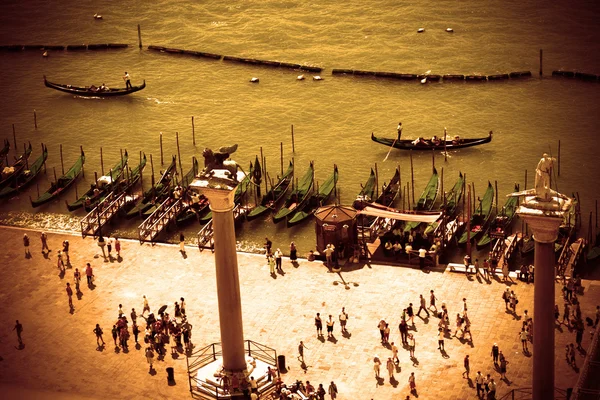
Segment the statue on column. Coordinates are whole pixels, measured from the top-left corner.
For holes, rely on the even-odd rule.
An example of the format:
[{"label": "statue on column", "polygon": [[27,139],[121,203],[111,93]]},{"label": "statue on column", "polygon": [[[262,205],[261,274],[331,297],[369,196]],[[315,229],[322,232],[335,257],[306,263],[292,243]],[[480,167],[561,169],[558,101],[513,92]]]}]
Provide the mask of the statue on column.
[{"label": "statue on column", "polygon": [[237,150],[238,145],[234,144],[233,146],[227,146],[221,147],[215,152],[209,148],[205,148],[202,153],[205,163],[205,167],[200,175],[204,177],[211,177],[215,174],[215,170],[224,170],[228,178],[237,183],[237,172],[240,168],[237,162],[229,159],[230,155]]},{"label": "statue on column", "polygon": [[545,201],[550,201],[555,193],[551,188],[551,175],[553,167],[553,164],[556,159],[551,157],[546,153],[544,153],[538,164],[536,168],[535,183],[535,194],[538,199]]}]

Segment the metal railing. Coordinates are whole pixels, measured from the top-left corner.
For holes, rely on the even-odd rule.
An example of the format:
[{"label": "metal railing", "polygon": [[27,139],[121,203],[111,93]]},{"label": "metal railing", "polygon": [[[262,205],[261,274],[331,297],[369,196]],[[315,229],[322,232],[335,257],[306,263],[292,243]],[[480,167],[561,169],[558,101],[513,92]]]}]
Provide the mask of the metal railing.
[{"label": "metal railing", "polygon": [[[508,392],[501,397],[498,398],[498,400],[527,400],[532,399],[532,388],[519,388],[517,389],[513,389]],[[558,388],[554,387],[554,393],[553,400],[560,400],[567,399],[567,391],[563,389]]]}]

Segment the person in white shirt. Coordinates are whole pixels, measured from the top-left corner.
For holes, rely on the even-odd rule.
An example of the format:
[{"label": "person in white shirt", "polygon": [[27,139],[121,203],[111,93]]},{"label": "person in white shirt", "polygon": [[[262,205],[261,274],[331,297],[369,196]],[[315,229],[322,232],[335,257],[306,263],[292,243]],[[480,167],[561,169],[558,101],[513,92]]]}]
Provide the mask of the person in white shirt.
[{"label": "person in white shirt", "polygon": [[425,266],[425,258],[427,254],[427,250],[425,248],[421,247],[419,250],[419,259],[420,269],[423,269]]}]

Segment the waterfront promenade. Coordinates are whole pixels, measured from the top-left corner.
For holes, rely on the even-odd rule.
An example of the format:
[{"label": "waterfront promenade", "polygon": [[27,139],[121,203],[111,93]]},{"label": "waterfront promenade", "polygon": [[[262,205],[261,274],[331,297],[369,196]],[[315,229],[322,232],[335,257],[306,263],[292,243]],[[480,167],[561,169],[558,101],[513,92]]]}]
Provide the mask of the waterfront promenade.
[{"label": "waterfront promenade", "polygon": [[[490,283],[439,268],[426,273],[411,267],[368,265],[330,274],[321,263],[301,260],[297,269],[284,258],[283,267],[285,275],[272,279],[263,255],[238,254],[245,337],[274,348],[286,357],[288,372],[281,375],[285,383],[299,379],[326,386],[333,380],[337,384],[340,399],[403,399],[409,394],[408,377],[414,371],[419,399],[476,399],[474,383],[462,377],[464,355],[470,354],[472,380],[478,370],[493,377],[498,383],[498,398],[513,388],[531,387],[532,358],[523,354],[518,336],[525,308],[532,315],[533,285],[519,282],[511,286],[519,298],[516,316],[506,312],[501,295],[505,285],[495,280]],[[164,361],[155,362],[156,375],[149,374],[142,348],[136,350],[131,337],[129,352],[116,351],[110,333],[120,302],[128,317],[132,307],[140,314],[143,307],[142,295],[146,295],[153,312],[165,303],[173,313],[173,303],[181,297],[186,298],[188,319],[193,326],[192,341],[198,349],[219,339],[214,263],[212,254],[190,246],[184,259],[176,246],[144,245],[131,241],[122,241],[122,260],[104,261],[95,240],[49,233],[50,257],[43,257],[38,232],[0,227],[2,242],[0,282],[1,325],[0,332],[0,388],[9,398],[88,399],[109,397],[135,399],[182,399],[190,397],[184,354],[174,358],[168,352]],[[411,302],[418,309],[419,293],[427,297],[430,289],[447,304],[453,332],[456,313],[462,311],[462,299],[467,298],[473,343],[446,337],[444,355],[437,348],[437,318],[415,318],[416,362],[411,361],[400,344],[400,370],[394,373],[398,383],[390,384],[384,365],[379,383],[375,380],[372,361],[376,354],[385,362],[392,352],[381,345],[377,325],[382,318],[392,326],[390,341],[401,343],[398,327],[402,310]],[[575,334],[562,325],[556,332],[556,386],[564,388],[574,385],[578,374],[565,362],[564,345],[575,341]],[[75,266],[83,272],[86,261],[91,263],[96,277],[93,291],[81,280],[82,298],[73,297],[74,313],[70,313],[65,288],[67,281],[72,283]],[[593,316],[596,305],[600,304],[600,282],[583,280],[585,293],[580,299],[583,317]],[[336,321],[333,340],[318,340],[314,326],[314,316],[318,311],[324,319],[331,313]],[[61,278],[56,261],[57,250],[64,239],[70,240],[71,267]],[[495,341],[508,359],[507,382],[495,371],[490,352]],[[98,351],[92,330],[97,322],[104,330],[105,349]],[[338,319],[342,306],[349,312],[348,335],[341,335]],[[20,349],[13,328],[16,318],[22,323],[24,348]],[[301,339],[305,344],[306,371],[302,369],[297,357],[297,347]],[[25,258],[22,237],[26,231],[30,236],[32,258]],[[176,386],[167,386],[165,367],[175,368]],[[582,344],[585,349],[591,340],[587,326]],[[557,298],[562,317],[561,286],[557,285]],[[577,366],[582,367],[584,357],[577,351]],[[286,248],[288,243],[274,243],[274,248]],[[141,329],[146,324],[138,317]],[[309,249],[299,249],[301,255]]]}]

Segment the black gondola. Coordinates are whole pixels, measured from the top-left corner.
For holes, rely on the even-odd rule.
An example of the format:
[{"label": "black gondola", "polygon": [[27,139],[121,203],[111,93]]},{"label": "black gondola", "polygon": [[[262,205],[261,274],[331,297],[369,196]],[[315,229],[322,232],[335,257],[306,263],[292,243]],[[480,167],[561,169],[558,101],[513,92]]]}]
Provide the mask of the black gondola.
[{"label": "black gondola", "polygon": [[493,133],[491,130],[486,138],[475,138],[471,139],[457,138],[449,139],[445,140],[442,138],[434,142],[431,140],[420,138],[415,140],[407,139],[400,139],[382,138],[375,136],[373,132],[370,138],[374,141],[389,147],[392,147],[403,150],[439,150],[444,151],[475,146],[491,142]]},{"label": "black gondola", "polygon": [[129,88],[110,88],[102,89],[93,85],[85,87],[78,87],[70,85],[53,83],[48,81],[44,75],[44,86],[77,96],[88,97],[113,97],[127,95],[141,90],[146,87],[145,79],[142,85],[138,86],[133,86]]}]

